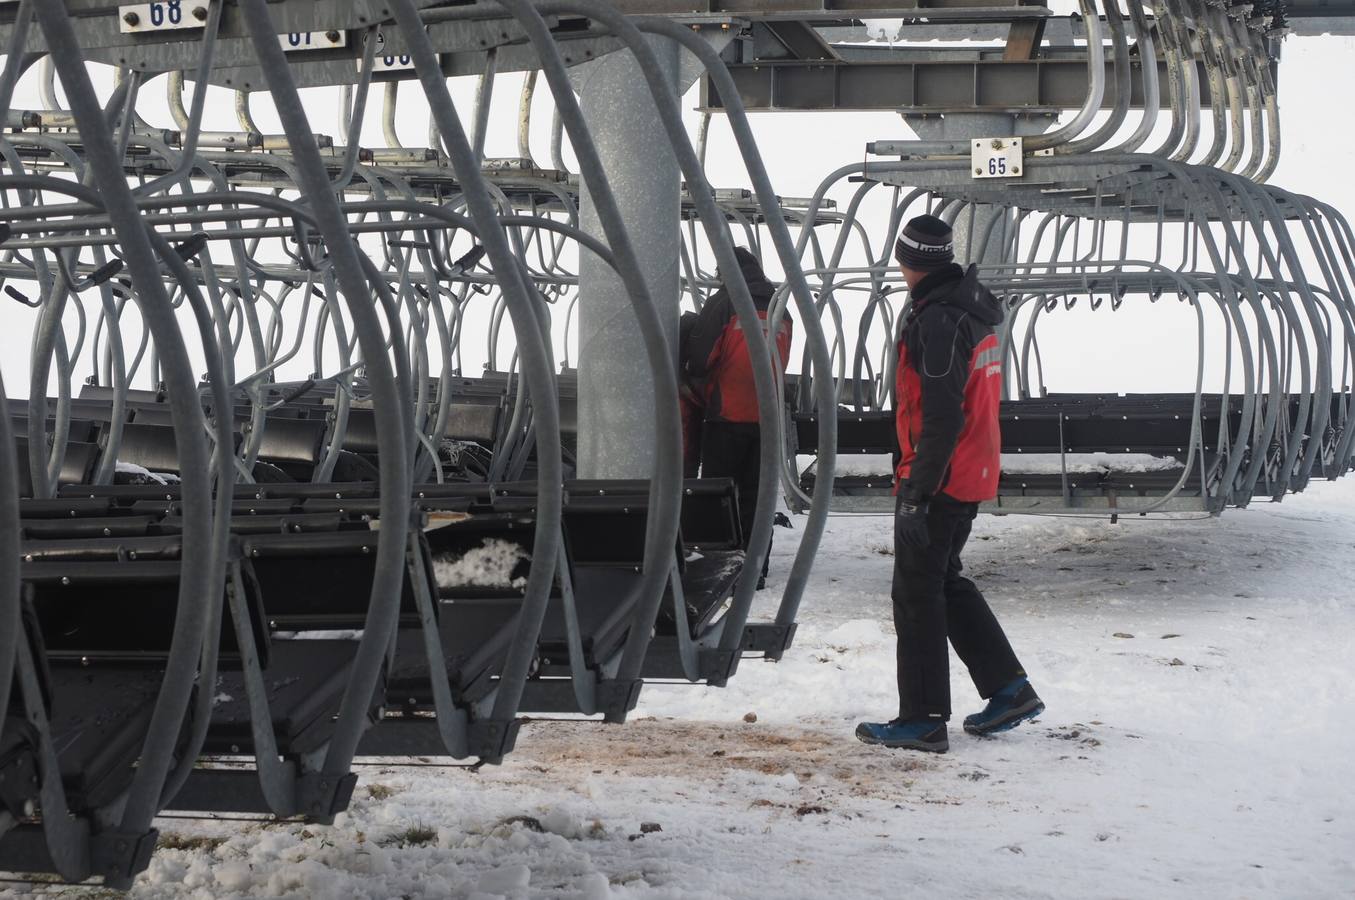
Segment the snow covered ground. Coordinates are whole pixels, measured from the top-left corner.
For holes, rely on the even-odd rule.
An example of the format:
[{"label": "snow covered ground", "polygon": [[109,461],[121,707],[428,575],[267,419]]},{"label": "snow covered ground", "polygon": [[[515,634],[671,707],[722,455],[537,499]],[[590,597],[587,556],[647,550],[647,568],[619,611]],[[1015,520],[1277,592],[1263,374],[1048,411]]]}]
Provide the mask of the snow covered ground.
[{"label": "snow covered ground", "polygon": [[[796,898],[902,896],[930,890],[947,897],[1355,897],[1355,812],[1350,805],[1355,713],[1355,479],[1212,520],[1103,522],[983,517],[967,557],[1049,707],[1042,719],[995,739],[973,739],[958,729],[958,718],[980,706],[962,670],[953,671],[956,718],[950,753],[941,757],[865,747],[851,736],[856,720],[890,716],[894,698],[887,519],[834,518],[804,608],[797,645],[781,664],[746,661],[729,689],[649,687],[634,719],[622,727],[580,722],[530,723],[503,767],[366,766],[351,809],[334,827],[163,819],[164,844],[132,897]],[[788,567],[795,537],[778,531],[773,587]],[[89,889],[33,887],[38,890],[91,897]],[[30,887],[10,885],[0,896],[24,895]]]}]

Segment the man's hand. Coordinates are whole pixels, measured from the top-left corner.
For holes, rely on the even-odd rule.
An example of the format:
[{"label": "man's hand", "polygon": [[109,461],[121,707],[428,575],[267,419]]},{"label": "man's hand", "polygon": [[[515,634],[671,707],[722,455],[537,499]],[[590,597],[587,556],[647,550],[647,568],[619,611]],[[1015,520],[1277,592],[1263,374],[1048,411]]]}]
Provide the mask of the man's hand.
[{"label": "man's hand", "polygon": [[925,547],[929,544],[929,536],[927,520],[928,502],[925,498],[913,496],[905,492],[901,494],[896,507],[895,530],[896,541],[909,548],[918,549]]}]

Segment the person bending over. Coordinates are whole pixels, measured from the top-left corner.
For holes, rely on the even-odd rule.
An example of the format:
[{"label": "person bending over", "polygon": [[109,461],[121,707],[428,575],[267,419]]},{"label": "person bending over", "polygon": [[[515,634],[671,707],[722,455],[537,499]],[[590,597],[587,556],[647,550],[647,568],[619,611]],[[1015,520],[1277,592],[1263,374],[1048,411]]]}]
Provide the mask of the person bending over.
[{"label": "person bending over", "polygon": [[[760,472],[761,433],[758,418],[758,405],[748,344],[730,298],[726,274],[717,272],[723,284],[707,299],[683,344],[682,356],[687,374],[699,380],[704,416],[700,445],[701,472],[703,477],[732,477],[736,483],[745,551],[751,536]],[[767,321],[768,306],[778,286],[768,280],[754,254],[741,246],[734,250],[769,342],[774,341],[783,370],[789,358],[792,334],[791,320],[784,315],[773,329]],[[764,587],[769,562],[765,557],[758,588]]]}]

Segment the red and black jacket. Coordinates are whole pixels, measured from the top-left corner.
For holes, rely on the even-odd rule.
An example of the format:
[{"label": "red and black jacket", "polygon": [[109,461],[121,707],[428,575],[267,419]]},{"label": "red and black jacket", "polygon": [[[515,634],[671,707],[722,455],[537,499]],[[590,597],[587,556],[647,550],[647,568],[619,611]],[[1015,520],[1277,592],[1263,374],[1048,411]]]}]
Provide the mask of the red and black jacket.
[{"label": "red and black jacket", "polygon": [[997,496],[1001,441],[998,418],[1002,382],[1000,347],[993,329],[1003,321],[1003,307],[978,280],[976,266],[965,270],[953,264],[927,276],[913,289],[913,304],[899,340],[896,376],[896,426],[901,453],[896,472],[899,491],[912,498],[929,498],[940,493],[960,502],[981,502]]},{"label": "red and black jacket", "polygon": [[[707,299],[683,346],[683,357],[687,373],[700,381],[706,420],[745,423],[758,423],[758,404],[748,344],[727,289],[722,286]],[[768,340],[774,339],[783,370],[789,359],[792,335],[791,320],[784,315],[773,331],[766,322],[768,307],[777,287],[766,278],[756,258],[741,246],[735,251]]]}]

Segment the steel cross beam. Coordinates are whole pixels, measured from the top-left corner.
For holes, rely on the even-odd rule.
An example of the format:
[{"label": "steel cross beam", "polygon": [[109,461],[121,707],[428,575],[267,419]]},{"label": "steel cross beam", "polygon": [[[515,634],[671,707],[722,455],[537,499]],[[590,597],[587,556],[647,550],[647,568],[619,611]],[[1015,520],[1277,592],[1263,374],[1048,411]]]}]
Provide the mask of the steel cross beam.
[{"label": "steel cross beam", "polygon": [[[937,113],[958,112],[1046,114],[1081,106],[1087,94],[1087,63],[1085,58],[1046,58],[1015,61],[975,55],[971,60],[939,58],[856,61],[851,59],[762,61],[729,65],[745,108],[750,111],[866,110],[905,110],[910,113]],[[1133,86],[1130,107],[1143,108],[1142,65],[1137,59],[1132,64]],[[714,112],[724,111],[725,101],[707,84],[703,84],[702,108]],[[1167,62],[1157,61],[1162,105],[1170,104]],[[1114,91],[1106,91],[1100,107],[1111,108],[1115,100]],[[1210,100],[1207,83],[1201,78],[1201,102]],[[1107,82],[1113,81],[1113,63],[1106,62]]]}]

